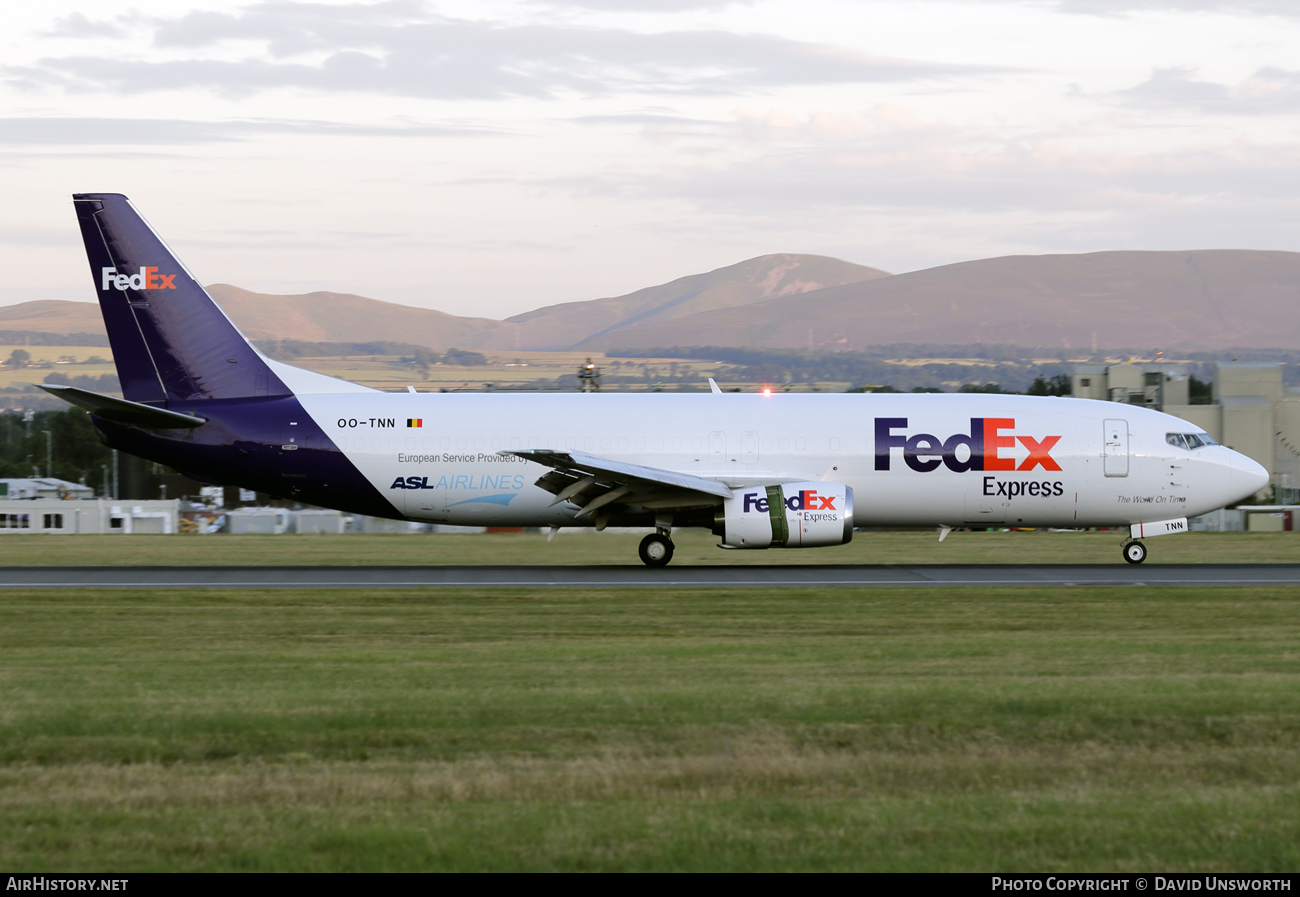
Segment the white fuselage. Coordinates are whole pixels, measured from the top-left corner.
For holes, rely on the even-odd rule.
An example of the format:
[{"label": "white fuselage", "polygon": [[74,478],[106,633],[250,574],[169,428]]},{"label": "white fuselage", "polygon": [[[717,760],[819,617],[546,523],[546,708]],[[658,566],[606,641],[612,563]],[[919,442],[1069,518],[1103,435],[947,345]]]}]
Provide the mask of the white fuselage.
[{"label": "white fuselage", "polygon": [[[414,520],[467,525],[543,526],[573,524],[578,508],[533,485],[549,468],[498,452],[533,448],[582,451],[608,459],[697,475],[738,487],[777,482],[826,481],[848,484],[856,492],[856,525],[1010,525],[1075,527],[1121,525],[1197,515],[1247,497],[1268,482],[1263,467],[1224,446],[1184,449],[1167,442],[1166,433],[1197,433],[1199,428],[1177,418],[1140,407],[1068,398],[935,394],[878,395],[844,394],[368,394],[299,394],[304,409],[400,514]],[[982,440],[985,469],[963,469]],[[972,433],[972,419],[986,422],[980,434]],[[1123,423],[1123,439],[1107,433]]]}]

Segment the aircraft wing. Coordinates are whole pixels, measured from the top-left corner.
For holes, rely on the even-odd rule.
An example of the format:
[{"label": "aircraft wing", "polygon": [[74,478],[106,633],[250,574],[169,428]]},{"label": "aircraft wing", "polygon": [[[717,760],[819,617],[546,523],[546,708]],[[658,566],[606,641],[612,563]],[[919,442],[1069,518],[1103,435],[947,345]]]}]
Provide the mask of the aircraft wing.
[{"label": "aircraft wing", "polygon": [[552,471],[536,481],[536,485],[557,496],[553,504],[568,501],[582,507],[579,517],[594,513],[597,509],[612,504],[638,505],[648,509],[674,509],[712,506],[733,493],[729,487],[717,481],[689,474],[607,459],[583,452],[535,449],[499,452],[551,467]]},{"label": "aircraft wing", "polygon": [[206,419],[120,398],[104,395],[80,388],[57,384],[35,384],[40,388],[70,403],[93,413],[107,420],[153,429],[192,429],[206,423]]}]

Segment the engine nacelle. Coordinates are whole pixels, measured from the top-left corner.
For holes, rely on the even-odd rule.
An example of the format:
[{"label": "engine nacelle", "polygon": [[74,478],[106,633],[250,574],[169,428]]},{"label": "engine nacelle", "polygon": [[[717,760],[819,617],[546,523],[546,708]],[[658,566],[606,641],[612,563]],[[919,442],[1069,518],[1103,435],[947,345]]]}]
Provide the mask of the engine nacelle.
[{"label": "engine nacelle", "polygon": [[799,548],[845,544],[851,541],[853,532],[853,489],[844,484],[825,482],[803,482],[736,489],[730,498],[725,499],[717,521],[720,527],[714,531],[722,537],[722,544],[728,547],[742,549],[757,549],[773,547]]}]

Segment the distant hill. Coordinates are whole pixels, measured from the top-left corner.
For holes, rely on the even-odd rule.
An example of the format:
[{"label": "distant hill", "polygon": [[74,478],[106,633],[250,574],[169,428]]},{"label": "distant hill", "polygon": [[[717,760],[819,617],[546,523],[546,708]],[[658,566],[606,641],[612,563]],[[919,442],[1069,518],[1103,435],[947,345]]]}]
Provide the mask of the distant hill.
[{"label": "distant hill", "polygon": [[225,284],[211,284],[206,290],[250,340],[291,339],[313,342],[360,342],[391,341],[441,348],[477,348],[484,334],[500,327],[501,322],[484,318],[461,317],[437,311],[375,300],[357,295],[323,292],[294,295],[260,294]]},{"label": "distant hill", "polygon": [[704,274],[693,275],[624,296],[548,306],[501,321],[463,317],[346,294],[326,292],[281,296],[255,293],[221,283],[207,287],[212,296],[251,339],[294,339],[319,342],[391,340],[418,344],[440,349],[558,350],[644,322],[678,320],[697,313],[741,307],[768,300],[890,275],[876,269],[821,256],[779,254],[763,256]]},{"label": "distant hill", "polygon": [[1107,252],[1073,255],[1015,256],[955,264],[771,300],[741,309],[712,311],[673,321],[640,323],[584,342],[594,349],[689,345],[744,345],[788,348],[857,349],[892,343],[997,344],[1076,347],[1150,347],[1210,350],[1238,347],[1300,348],[1300,253],[1240,250],[1181,252]]},{"label": "distant hill", "polygon": [[97,304],[89,302],[71,302],[59,300],[35,300],[14,305],[0,307],[0,331],[29,331],[48,334],[105,333],[102,318]]},{"label": "distant hill", "polygon": [[[504,321],[459,316],[347,294],[322,291],[295,295],[260,294],[227,284],[208,285],[209,293],[249,338],[256,340],[289,339],[311,342],[404,342],[437,348],[549,350],[569,348],[578,342],[645,321],[671,320],[706,311],[731,308],[857,281],[890,276],[879,270],[821,256],[790,254],[765,255],[703,274],[689,276],[624,296],[549,306]],[[0,309],[0,330],[49,332],[105,332],[96,304],[45,300]]]},{"label": "distant hill", "polygon": [[703,274],[682,277],[663,285],[646,288],[624,296],[550,306],[506,319],[508,323],[520,325],[517,346],[513,334],[506,330],[487,341],[486,348],[506,348],[504,337],[516,348],[563,349],[601,339],[633,327],[656,323],[671,327],[691,316],[711,311],[744,308],[766,300],[797,296],[821,289],[889,277],[887,272],[823,256],[788,254],[765,255]]},{"label": "distant hill", "polygon": [[[453,315],[346,294],[323,292],[286,296],[255,293],[222,283],[209,286],[211,294],[250,338],[352,343],[385,341],[446,348],[487,350],[602,349],[701,345],[850,350],[897,343],[1011,344],[1029,347],[1142,347],[1199,350],[1267,347],[1300,349],[1300,253],[1240,250],[1180,252],[1107,252],[1073,255],[1014,256],[961,263],[897,275],[820,256],[773,254],[617,297],[549,306],[502,321]],[[104,333],[96,304],[42,300],[0,308],[0,331],[52,334]]]}]

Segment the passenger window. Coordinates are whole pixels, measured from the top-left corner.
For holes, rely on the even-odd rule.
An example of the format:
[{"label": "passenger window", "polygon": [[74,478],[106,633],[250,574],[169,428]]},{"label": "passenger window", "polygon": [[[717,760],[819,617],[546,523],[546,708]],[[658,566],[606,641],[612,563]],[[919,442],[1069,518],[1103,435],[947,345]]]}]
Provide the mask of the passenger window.
[{"label": "passenger window", "polygon": [[1180,448],[1187,449],[1188,445],[1183,435],[1178,433],[1166,433],[1166,439],[1167,443]]}]

